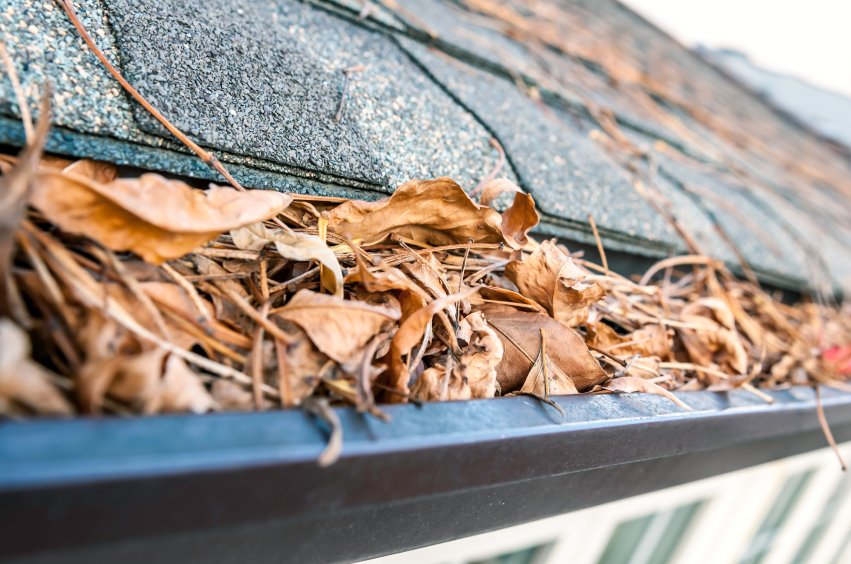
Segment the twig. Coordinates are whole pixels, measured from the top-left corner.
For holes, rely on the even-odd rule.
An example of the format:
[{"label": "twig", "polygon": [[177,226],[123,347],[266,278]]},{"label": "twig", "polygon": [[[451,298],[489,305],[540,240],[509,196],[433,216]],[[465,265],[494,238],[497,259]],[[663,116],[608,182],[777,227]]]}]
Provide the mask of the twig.
[{"label": "twig", "polygon": [[612,378],[616,378],[621,376],[627,373],[634,363],[640,356],[639,354],[634,355],[622,369],[616,372],[612,376]]},{"label": "twig", "polygon": [[259,279],[261,294],[264,301],[268,301],[270,298],[270,294],[268,284],[268,259],[264,257],[260,262],[260,270]]},{"label": "twig", "polygon": [[768,403],[772,405],[775,401],[774,398],[762,391],[756,388],[748,382],[743,382],[739,387],[756,395]]},{"label": "twig", "polygon": [[245,299],[234,291],[226,287],[218,287],[204,282],[200,284],[201,289],[214,293],[218,292],[225,295],[227,299],[250,318],[259,324],[275,338],[280,340],[289,345],[294,342],[294,338],[288,335],[284,332],[276,325],[261,315],[253,308],[249,304]]},{"label": "twig", "polygon": [[382,384],[378,383],[374,383],[373,386],[389,393],[401,396],[406,398],[417,407],[419,408],[423,407],[424,403],[423,401],[416,398],[409,394]]},{"label": "twig", "polygon": [[599,353],[603,355],[607,358],[615,362],[620,366],[626,366],[626,363],[622,360],[612,355],[604,350],[592,345],[586,343],[587,348],[591,350]]},{"label": "twig", "polygon": [[320,267],[318,266],[310,270],[309,270],[302,274],[284,282],[277,284],[269,289],[270,294],[274,294],[282,290],[288,288],[286,287],[292,284],[295,284],[316,274],[320,273]]},{"label": "twig", "polygon": [[[464,277],[466,266],[470,251],[470,245],[475,241],[470,237],[468,241],[469,244],[465,251],[464,258],[462,263],[461,268],[459,279],[459,286],[457,291],[460,293],[464,288]],[[456,304],[456,311],[455,320],[456,326],[460,321],[460,313],[461,309],[460,304]]]},{"label": "twig", "polygon": [[548,362],[547,358],[546,345],[546,334],[545,330],[542,326],[540,330],[542,341],[541,350],[542,358],[543,362],[542,363],[544,382],[544,392],[546,396],[550,395],[549,377],[547,364]]},{"label": "twig", "polygon": [[357,18],[357,21],[363,21],[369,16],[372,6],[371,0],[365,0],[362,8]]},{"label": "twig", "polygon": [[816,396],[816,407],[818,418],[824,434],[829,444],[834,451],[841,465],[842,472],[847,471],[847,467],[830,429],[824,412],[822,402],[821,388],[820,384],[815,386]]},{"label": "twig", "polygon": [[[263,324],[258,324],[254,336],[254,341],[251,354],[251,368],[252,382],[255,406],[258,411],[263,411],[263,400],[261,387],[263,383],[263,352],[262,347],[264,336],[264,328]],[[270,302],[266,300],[263,304],[259,313],[261,319],[266,320],[270,306]]]},{"label": "twig", "polygon": [[490,265],[478,271],[471,275],[466,279],[466,283],[471,284],[475,282],[487,274],[494,271],[502,268],[510,262],[510,260],[504,260]]},{"label": "twig", "polygon": [[214,321],[206,307],[204,302],[198,293],[194,285],[189,282],[179,273],[167,263],[163,263],[161,267],[185,292],[197,310],[202,319],[208,324],[212,325]]},{"label": "twig", "polygon": [[289,378],[289,365],[287,357],[287,345],[276,339],[274,341],[276,353],[276,358],[278,366],[278,375],[281,404],[283,408],[291,407],[294,403],[291,384]]},{"label": "twig", "polygon": [[440,393],[439,401],[445,401],[447,396],[449,383],[452,370],[454,367],[454,362],[455,360],[453,355],[447,356],[447,361]]},{"label": "twig", "polygon": [[0,42],[0,57],[2,57],[8,75],[18,102],[25,133],[27,144],[32,143],[34,136],[33,124],[26,97],[20,83],[12,60],[7,51],[3,42]]},{"label": "twig", "polygon": [[121,74],[109,61],[101,50],[94,42],[89,34],[80,21],[73,6],[71,0],[58,0],[65,10],[77,30],[90,49],[107,69],[132,96],[165,127],[176,137],[194,152],[209,166],[223,175],[233,187],[241,191],[245,190],[230,174],[217,158],[199,146],[179,130],[141,95]]},{"label": "twig", "polygon": [[601,239],[596,225],[592,215],[589,213],[588,217],[590,224],[592,228],[595,239],[601,258],[603,270],[605,271],[606,277],[610,275],[608,266],[607,259]]},{"label": "twig", "polygon": [[518,391],[515,395],[519,395],[532,397],[555,408],[562,416],[564,418],[566,418],[566,413],[555,401],[548,397],[532,392],[526,392]]},{"label": "twig", "polygon": [[338,123],[340,121],[346,97],[350,73],[363,71],[366,67],[362,64],[344,69],[343,72],[345,77],[341,97],[339,108],[335,118],[333,119],[334,123]]},{"label": "twig", "polygon": [[330,406],[327,398],[311,396],[306,399],[302,404],[305,410],[326,423],[330,429],[330,434],[328,442],[325,448],[317,458],[317,465],[324,468],[333,464],[338,460],[342,450],[343,440],[343,432],[341,423],[339,418]]},{"label": "twig", "polygon": [[495,138],[491,138],[489,142],[490,146],[498,150],[499,154],[498,162],[492,170],[468,195],[471,198],[483,190],[487,184],[491,182],[496,176],[504,165],[506,158],[505,153],[501,145]]},{"label": "twig", "polygon": [[382,333],[372,338],[366,348],[358,374],[357,399],[356,405],[358,412],[362,413],[372,411],[375,406],[375,402],[371,387],[371,379],[370,370],[372,367],[372,361],[375,354],[379,347],[391,337],[386,333]]},{"label": "twig", "polygon": [[93,247],[103,254],[112,270],[116,273],[124,284],[135,296],[142,304],[151,316],[161,335],[168,340],[171,340],[171,335],[159,310],[155,305],[149,295],[144,290],[138,282],[116,256],[113,252],[105,247],[101,248]]}]

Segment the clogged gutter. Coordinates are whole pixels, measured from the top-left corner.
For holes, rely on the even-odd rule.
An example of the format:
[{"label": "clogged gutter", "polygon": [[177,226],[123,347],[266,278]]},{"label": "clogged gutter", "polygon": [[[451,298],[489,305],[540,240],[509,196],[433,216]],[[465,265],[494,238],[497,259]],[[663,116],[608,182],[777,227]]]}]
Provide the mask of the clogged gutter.
[{"label": "clogged gutter", "polygon": [[[793,385],[849,387],[851,371],[851,318],[841,308],[807,302],[793,307],[780,303],[754,283],[739,280],[712,258],[695,254],[662,260],[639,279],[627,279],[553,241],[536,241],[527,234],[539,222],[533,199],[504,178],[489,181],[476,202],[452,179],[411,180],[383,201],[367,202],[212,186],[207,192],[154,174],[119,179],[114,165],[90,160],[71,162],[42,154],[49,127],[49,96],[45,97],[38,125],[18,158],[0,155],[0,268],[3,272],[0,323],[0,414],[9,416],[266,410],[303,406],[335,426],[332,405],[350,405],[387,421],[380,404],[478,399],[523,393],[547,402],[550,395],[646,392],[665,396],[687,410],[687,396],[673,396],[673,391],[746,389],[770,401],[759,389]],[[340,445],[337,435],[320,462],[332,463]],[[490,205],[514,197],[501,214]]]}]

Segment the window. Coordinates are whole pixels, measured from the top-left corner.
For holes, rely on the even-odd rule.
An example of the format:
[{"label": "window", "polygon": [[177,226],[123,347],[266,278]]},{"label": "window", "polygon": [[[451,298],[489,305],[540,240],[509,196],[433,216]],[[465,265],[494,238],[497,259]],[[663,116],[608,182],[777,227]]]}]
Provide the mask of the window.
[{"label": "window", "polygon": [[740,561],[740,564],[759,564],[770,551],[775,537],[777,533],[790,514],[814,472],[812,470],[792,476],[787,479],[778,495]]},{"label": "window", "polygon": [[808,535],[792,562],[792,564],[807,564],[822,537],[833,520],[836,513],[841,506],[846,496],[851,490],[851,473],[842,478],[831,496],[828,500],[819,518]]},{"label": "window", "polygon": [[501,555],[483,560],[476,560],[468,564],[542,564],[545,560],[553,544],[546,544],[532,547],[518,551]]},{"label": "window", "polygon": [[700,501],[689,505],[624,522],[618,525],[597,564],[665,564],[670,561],[681,544],[698,511],[704,502]]}]

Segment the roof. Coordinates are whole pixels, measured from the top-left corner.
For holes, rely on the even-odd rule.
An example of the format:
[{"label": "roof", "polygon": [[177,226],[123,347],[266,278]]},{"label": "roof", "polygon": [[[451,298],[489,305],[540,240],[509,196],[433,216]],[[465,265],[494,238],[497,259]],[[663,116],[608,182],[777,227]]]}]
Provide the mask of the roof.
[{"label": "roof", "polygon": [[[593,241],[587,215],[593,214],[607,249],[654,257],[695,250],[721,258],[735,269],[745,260],[764,281],[790,288],[837,286],[851,273],[851,164],[821,139],[800,127],[617,2],[575,0],[533,5],[522,2],[404,0],[391,11],[376,2],[363,20],[360,0],[248,3],[231,0],[186,1],[88,0],[80,15],[97,42],[128,79],[173,122],[201,144],[215,150],[240,182],[249,187],[377,199],[408,179],[449,176],[470,190],[496,166],[500,155],[489,144],[494,137],[506,151],[506,164],[499,172],[531,193],[542,216],[539,233],[585,244]],[[52,81],[57,111],[48,150],[66,155],[96,157],[131,166],[222,181],[129,98],[84,45],[59,7],[12,0],[0,23],[34,108],[41,83]],[[22,145],[23,132],[8,78],[0,81],[0,144]],[[342,69],[364,64],[364,71],[351,73],[340,123],[335,123],[345,79]],[[677,230],[682,228],[692,240],[691,249]]]}]

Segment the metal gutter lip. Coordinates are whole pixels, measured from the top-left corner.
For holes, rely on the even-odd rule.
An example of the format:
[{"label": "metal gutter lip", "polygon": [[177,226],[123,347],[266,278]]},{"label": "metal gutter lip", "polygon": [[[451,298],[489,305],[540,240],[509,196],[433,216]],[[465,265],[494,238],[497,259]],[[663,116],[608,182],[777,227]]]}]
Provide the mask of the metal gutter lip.
[{"label": "metal gutter lip", "polygon": [[[345,427],[342,459],[329,468],[319,469],[314,462],[326,441],[320,424],[299,411],[125,419],[111,418],[0,423],[0,557],[16,556],[64,560],[77,553],[83,561],[97,561],[95,553],[114,559],[118,546],[138,545],[160,559],[164,547],[187,542],[201,552],[210,543],[191,539],[269,532],[265,541],[271,559],[279,561],[282,550],[301,563],[354,561],[518,523],[773,460],[826,446],[815,414],[814,392],[806,387],[772,392],[774,406],[744,391],[723,393],[697,392],[677,394],[695,410],[689,413],[663,398],[647,395],[595,395],[552,398],[568,413],[565,420],[551,407],[527,397],[414,406],[387,406],[393,420],[389,425],[345,408],[337,410]],[[851,439],[851,394],[824,389],[824,408],[838,442]],[[387,534],[386,540],[365,544],[350,536],[357,527],[371,522]],[[456,513],[491,511],[448,531],[445,523],[421,515],[425,508],[454,522]],[[420,529],[413,533],[399,522],[400,515],[420,514]],[[240,546],[235,540],[230,553],[223,547],[207,555],[205,561],[221,561]],[[600,490],[618,476],[630,484]],[[546,495],[532,510],[529,498]],[[664,473],[648,473],[650,468],[668,468]]]}]

